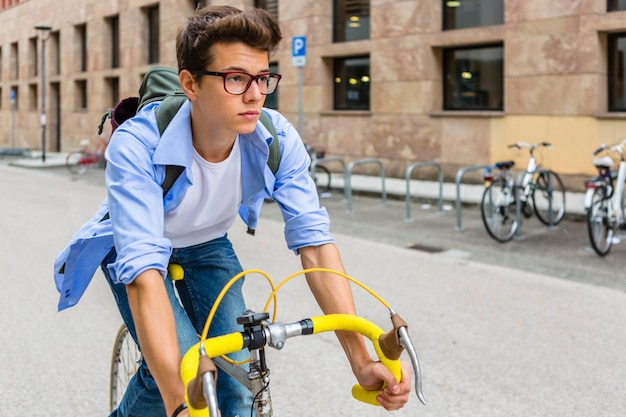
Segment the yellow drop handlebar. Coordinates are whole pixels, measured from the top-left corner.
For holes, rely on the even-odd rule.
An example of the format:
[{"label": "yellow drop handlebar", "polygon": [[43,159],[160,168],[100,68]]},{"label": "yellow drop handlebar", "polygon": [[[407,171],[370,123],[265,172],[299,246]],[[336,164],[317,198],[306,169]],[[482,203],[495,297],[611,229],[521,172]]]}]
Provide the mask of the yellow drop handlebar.
[{"label": "yellow drop handlebar", "polygon": [[[331,331],[350,331],[359,333],[371,340],[378,358],[392,373],[399,381],[401,377],[401,368],[399,360],[386,357],[381,348],[379,339],[384,333],[382,329],[370,321],[361,317],[347,314],[331,314],[311,318],[312,326],[312,334],[316,334]],[[211,338],[202,342],[208,356],[212,358],[239,351],[245,348],[243,335],[238,332]],[[186,388],[196,375],[200,356],[199,350],[200,342],[188,350],[182,359],[181,370],[181,376]],[[375,400],[380,389],[369,391],[357,384],[352,389],[353,397],[363,402],[376,406],[381,405]],[[191,417],[207,417],[208,409],[195,409],[189,405],[189,413]],[[285,326],[280,323],[271,323],[264,326]],[[298,333],[301,335],[306,333]]]}]

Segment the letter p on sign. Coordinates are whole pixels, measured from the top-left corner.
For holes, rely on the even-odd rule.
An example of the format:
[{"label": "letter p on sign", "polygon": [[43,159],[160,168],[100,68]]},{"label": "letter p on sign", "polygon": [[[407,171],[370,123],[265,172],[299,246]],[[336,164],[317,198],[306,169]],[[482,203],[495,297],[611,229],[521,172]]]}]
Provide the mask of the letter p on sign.
[{"label": "letter p on sign", "polygon": [[300,67],[305,66],[306,62],[306,36],[297,36],[292,39],[292,65],[295,67]]}]

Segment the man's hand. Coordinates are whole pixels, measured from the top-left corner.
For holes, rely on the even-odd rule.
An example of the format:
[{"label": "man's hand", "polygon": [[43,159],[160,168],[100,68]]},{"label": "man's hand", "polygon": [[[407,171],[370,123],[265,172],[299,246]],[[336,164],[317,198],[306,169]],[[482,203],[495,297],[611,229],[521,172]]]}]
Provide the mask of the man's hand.
[{"label": "man's hand", "polygon": [[401,362],[402,377],[399,383],[391,372],[380,362],[371,361],[358,370],[356,377],[360,385],[369,390],[378,389],[385,383],[385,388],[380,390],[380,392],[376,399],[387,411],[400,410],[408,401],[411,390],[411,373],[409,365],[405,362]]}]

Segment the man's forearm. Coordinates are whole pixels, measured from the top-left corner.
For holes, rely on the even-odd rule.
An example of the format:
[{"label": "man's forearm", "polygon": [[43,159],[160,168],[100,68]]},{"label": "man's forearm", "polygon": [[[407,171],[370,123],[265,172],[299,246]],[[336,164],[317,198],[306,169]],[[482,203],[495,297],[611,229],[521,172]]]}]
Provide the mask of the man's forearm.
[{"label": "man's forearm", "polygon": [[184,400],[184,386],[180,378],[179,370],[181,357],[177,341],[174,318],[161,275],[157,270],[149,270],[139,275],[131,284],[126,287],[129,301],[143,357],[147,364],[156,382],[164,402],[168,417]]}]

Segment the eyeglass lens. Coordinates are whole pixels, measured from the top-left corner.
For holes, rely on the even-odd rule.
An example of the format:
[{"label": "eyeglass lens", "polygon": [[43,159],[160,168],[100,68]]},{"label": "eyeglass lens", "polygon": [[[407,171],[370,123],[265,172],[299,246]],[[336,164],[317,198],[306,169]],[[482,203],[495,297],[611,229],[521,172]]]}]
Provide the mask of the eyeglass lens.
[{"label": "eyeglass lens", "polygon": [[261,94],[267,95],[274,92],[278,84],[280,78],[272,74],[262,74],[254,77],[245,73],[232,73],[224,77],[224,86],[227,92],[234,94],[242,94],[248,90],[253,80],[255,81],[259,87]]}]

